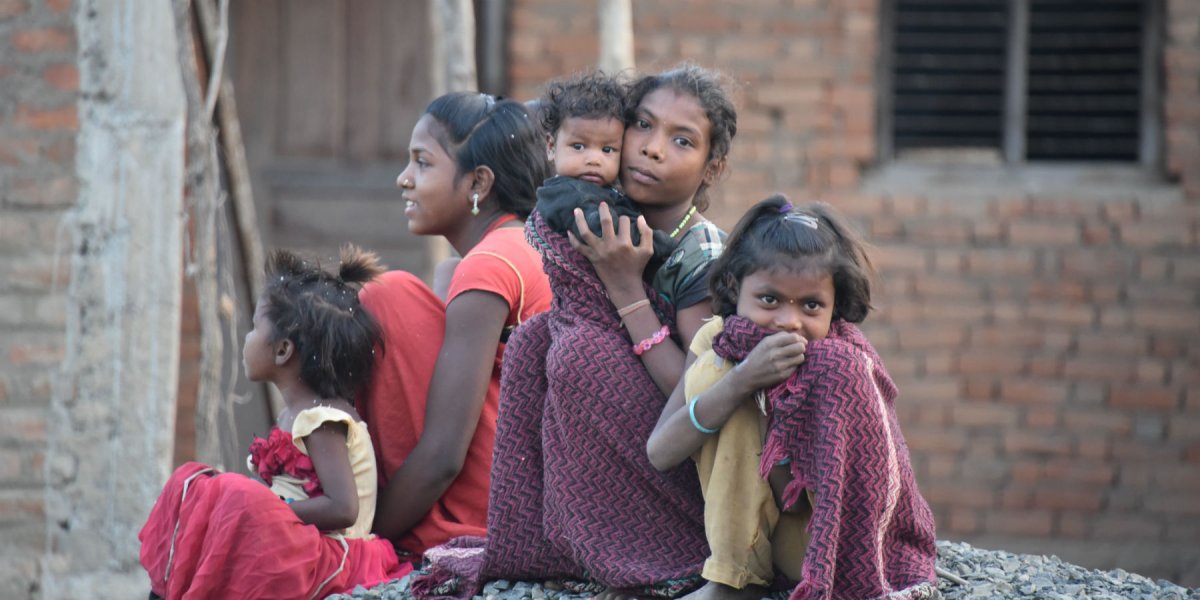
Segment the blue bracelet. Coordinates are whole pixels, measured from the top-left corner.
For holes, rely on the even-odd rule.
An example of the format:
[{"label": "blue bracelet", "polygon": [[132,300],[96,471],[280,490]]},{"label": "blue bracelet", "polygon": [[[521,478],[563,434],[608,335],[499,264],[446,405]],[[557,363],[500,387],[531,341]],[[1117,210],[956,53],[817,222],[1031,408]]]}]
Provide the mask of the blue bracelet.
[{"label": "blue bracelet", "polygon": [[702,433],[707,434],[714,434],[718,432],[719,428],[709,428],[705,427],[698,422],[695,412],[696,405],[698,402],[698,396],[693,396],[689,404],[689,415],[692,423],[695,428]]}]

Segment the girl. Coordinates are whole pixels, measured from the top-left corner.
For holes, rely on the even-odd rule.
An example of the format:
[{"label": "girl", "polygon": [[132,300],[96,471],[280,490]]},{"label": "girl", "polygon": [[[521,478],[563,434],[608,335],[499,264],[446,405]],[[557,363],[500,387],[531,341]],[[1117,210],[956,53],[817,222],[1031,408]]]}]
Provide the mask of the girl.
[{"label": "girl", "polygon": [[550,306],[550,290],[538,255],[524,240],[523,221],[533,208],[535,188],[548,176],[544,140],[524,105],[478,93],[453,93],[432,101],[412,131],[409,165],[397,176],[411,233],[444,237],[462,257],[450,278],[445,305],[414,276],[401,272],[388,273],[363,291],[363,303],[381,323],[388,352],[377,357],[377,374],[358,404],[376,443],[382,490],[374,530],[414,556],[459,535],[484,535],[498,398],[501,360],[509,333],[519,324]]},{"label": "girl", "polygon": [[[758,597],[773,580],[775,566],[790,580],[798,581],[791,598],[927,597],[936,592],[934,569],[936,556],[933,517],[916,486],[907,450],[893,408],[896,389],[873,348],[855,325],[869,314],[872,268],[860,240],[826,204],[796,209],[779,195],[754,206],[735,227],[727,252],[714,263],[710,281],[717,316],[694,339],[683,391],[672,396],[646,446],[651,462],[660,469],[672,468],[694,453],[704,493],[706,534],[712,551],[703,571],[708,583],[696,597]],[[780,516],[776,503],[796,514]]]},{"label": "girl", "polygon": [[[476,562],[435,561],[435,567],[466,578],[463,592],[486,577],[588,578],[600,587],[643,595],[674,595],[699,584],[698,575],[707,552],[699,487],[694,470],[681,468],[660,474],[647,461],[644,445],[669,391],[683,372],[683,355],[668,334],[676,323],[685,341],[700,326],[708,294],[703,275],[709,258],[719,249],[720,233],[694,211],[704,205],[703,192],[722,171],[737,121],[732,105],[713,73],[691,66],[640,79],[633,86],[622,155],[622,184],[646,216],[637,219],[641,243],[632,244],[628,216],[614,222],[608,209],[601,207],[602,236],[592,235],[581,214],[576,219],[581,238],[569,241],[535,212],[526,233],[540,251],[555,294],[554,308],[519,328],[510,345],[502,380],[503,414],[498,425],[486,547]],[[654,250],[650,226],[666,230],[680,243],[656,274],[653,287],[643,282],[643,269]]]},{"label": "girl", "polygon": [[373,318],[359,305],[358,287],[381,272],[376,256],[349,246],[343,249],[338,274],[331,274],[289,252],[276,250],[266,262],[266,289],[259,300],[243,348],[243,364],[250,381],[271,381],[279,390],[286,405],[268,439],[255,439],[247,462],[263,483],[235,474],[220,474],[200,463],[186,463],[172,474],[140,534],[142,563],[150,575],[153,594],[166,598],[311,598],[380,582],[403,574],[391,544],[370,534],[377,491],[377,475],[370,435],[351,404],[354,393],[370,379],[379,330]]},{"label": "girl", "polygon": [[[707,191],[724,173],[731,144],[736,132],[736,111],[717,73],[690,64],[670,71],[640,78],[631,87],[621,158],[621,181],[625,192],[638,206],[644,215],[635,222],[641,234],[639,244],[632,244],[630,217],[620,217],[615,224],[608,210],[600,210],[602,233],[598,238],[586,227],[582,211],[575,211],[580,238],[570,235],[572,246],[588,259],[603,285],[609,302],[618,311],[644,365],[663,394],[670,394],[682,376],[686,349],[699,328],[712,314],[708,301],[707,275],[709,263],[720,255],[725,234],[698,212],[708,208]],[[651,285],[674,309],[678,343],[670,335],[671,329],[653,310],[645,310],[650,304],[643,282],[644,269],[653,255],[652,229],[666,231],[677,246],[663,266],[651,274]]]}]

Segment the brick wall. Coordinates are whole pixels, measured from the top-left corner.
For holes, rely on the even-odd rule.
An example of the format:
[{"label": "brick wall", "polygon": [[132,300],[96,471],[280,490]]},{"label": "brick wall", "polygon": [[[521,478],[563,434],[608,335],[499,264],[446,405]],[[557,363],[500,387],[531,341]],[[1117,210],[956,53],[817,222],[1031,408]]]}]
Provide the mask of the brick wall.
[{"label": "brick wall", "polygon": [[[896,173],[896,166],[874,164],[878,0],[764,0],[737,3],[673,0],[633,3],[637,64],[644,71],[666,67],[685,59],[724,70],[738,82],[739,128],[728,174],[708,215],[728,229],[747,206],[778,189],[797,199],[825,199],[856,219],[870,235],[883,282],[879,308],[865,327],[901,388],[898,406],[923,492],[937,513],[940,537],[1024,552],[1053,553],[1090,567],[1117,567],[1200,586],[1200,400],[1200,132],[1200,4],[1186,0],[1167,1],[1164,65],[1165,178],[1122,169],[1029,170],[1011,178],[990,171],[991,185],[946,172]],[[515,0],[509,49],[513,97],[532,98],[546,78],[590,67],[596,55],[595,3]]]},{"label": "brick wall", "polygon": [[58,223],[77,196],[77,184],[74,174],[75,139],[78,127],[76,105],[79,81],[73,18],[69,1],[0,0],[0,541],[0,598],[28,597],[37,586],[37,563],[45,546],[44,467],[48,407],[56,368],[63,355],[66,308],[69,242],[59,235]]}]

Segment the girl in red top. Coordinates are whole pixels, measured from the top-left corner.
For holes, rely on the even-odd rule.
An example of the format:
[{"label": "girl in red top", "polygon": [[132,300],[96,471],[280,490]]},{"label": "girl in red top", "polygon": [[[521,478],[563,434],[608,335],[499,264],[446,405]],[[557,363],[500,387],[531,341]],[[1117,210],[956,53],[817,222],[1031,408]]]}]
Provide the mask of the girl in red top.
[{"label": "girl in red top", "polygon": [[410,162],[396,180],[404,198],[409,230],[419,235],[442,235],[462,258],[450,279],[445,304],[416,278],[403,272],[389,272],[362,291],[363,304],[380,322],[385,342],[370,389],[359,400],[359,408],[368,423],[379,456],[381,492],[373,528],[415,556],[456,536],[484,534],[498,397],[501,358],[509,332],[527,318],[550,307],[551,292],[537,253],[524,241],[523,224],[535,204],[535,189],[550,175],[539,130],[522,104],[478,93],[452,93],[433,100],[414,128],[410,143]]}]

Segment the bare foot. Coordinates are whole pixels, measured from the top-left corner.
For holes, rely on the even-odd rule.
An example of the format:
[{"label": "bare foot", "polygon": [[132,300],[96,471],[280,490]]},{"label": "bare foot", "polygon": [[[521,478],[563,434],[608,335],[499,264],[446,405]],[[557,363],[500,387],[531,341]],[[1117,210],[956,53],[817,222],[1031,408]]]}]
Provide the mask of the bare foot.
[{"label": "bare foot", "polygon": [[710,581],[699,589],[683,597],[682,600],[756,600],[767,596],[767,589],[760,586],[748,585],[740,590],[720,583]]}]

